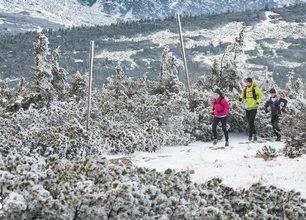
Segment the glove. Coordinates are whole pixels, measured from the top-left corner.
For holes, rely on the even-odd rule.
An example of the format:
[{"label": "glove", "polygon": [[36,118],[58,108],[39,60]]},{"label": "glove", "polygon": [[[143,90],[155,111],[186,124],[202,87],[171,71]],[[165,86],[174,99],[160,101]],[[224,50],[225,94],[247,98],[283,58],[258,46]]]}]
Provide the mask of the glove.
[{"label": "glove", "polygon": [[282,107],[281,110],[282,112],[286,112],[286,108],[284,107]]},{"label": "glove", "polygon": [[215,115],[214,111],[211,111],[211,115],[215,116],[213,115]]},{"label": "glove", "polygon": [[241,96],[239,99],[240,103],[242,100]]},{"label": "glove", "polygon": [[259,105],[260,104],[257,100],[256,104]]}]

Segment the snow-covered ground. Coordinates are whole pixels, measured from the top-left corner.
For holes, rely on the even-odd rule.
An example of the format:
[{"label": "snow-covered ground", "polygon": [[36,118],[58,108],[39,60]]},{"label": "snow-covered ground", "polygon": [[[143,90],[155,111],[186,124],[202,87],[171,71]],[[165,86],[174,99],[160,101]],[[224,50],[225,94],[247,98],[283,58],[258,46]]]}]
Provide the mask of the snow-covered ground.
[{"label": "snow-covered ground", "polygon": [[[302,197],[306,199],[306,156],[294,159],[290,159],[281,155],[271,161],[266,161],[261,158],[256,158],[256,152],[261,149],[265,145],[269,145],[278,150],[282,149],[284,144],[279,142],[274,142],[242,144],[247,138],[240,135],[232,134],[230,137],[230,148],[222,150],[210,150],[211,143],[197,142],[193,143],[188,146],[165,147],[158,151],[153,153],[141,152],[137,152],[127,157],[137,166],[145,167],[159,171],[165,171],[168,167],[177,171],[188,170],[194,170],[192,177],[195,182],[204,182],[214,177],[221,177],[226,185],[239,189],[250,187],[254,183],[260,182],[265,185],[273,185],[286,190],[294,190],[302,193]],[[218,145],[223,146],[224,142],[220,141]]]},{"label": "snow-covered ground", "polygon": [[103,12],[102,4],[95,4],[91,7],[86,6],[81,4],[76,0],[51,0],[53,1],[45,0],[34,1],[32,0],[0,0],[0,12],[9,13],[18,13],[25,12],[29,13],[31,17],[41,18],[56,23],[69,27],[73,26],[101,24],[105,25],[109,25],[112,23],[116,23],[117,19],[120,15],[117,16],[116,14],[110,15]]},{"label": "snow-covered ground", "polygon": [[95,58],[100,59],[106,59],[106,58],[110,60],[119,61],[128,61],[130,62],[132,67],[136,67],[137,65],[135,61],[131,58],[131,56],[136,54],[139,52],[143,52],[143,49],[139,50],[133,50],[119,51],[115,51],[109,52],[111,51],[105,51],[105,50],[101,52],[102,53],[96,55]]}]

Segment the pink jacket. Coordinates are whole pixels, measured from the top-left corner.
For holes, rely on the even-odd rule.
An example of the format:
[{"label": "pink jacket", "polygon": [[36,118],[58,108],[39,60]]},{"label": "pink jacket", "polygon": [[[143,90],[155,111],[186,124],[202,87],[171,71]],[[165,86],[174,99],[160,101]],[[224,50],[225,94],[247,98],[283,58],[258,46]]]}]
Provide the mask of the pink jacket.
[{"label": "pink jacket", "polygon": [[213,102],[213,115],[216,117],[226,117],[228,115],[230,107],[229,104],[226,99],[222,97],[217,100],[214,99]]}]

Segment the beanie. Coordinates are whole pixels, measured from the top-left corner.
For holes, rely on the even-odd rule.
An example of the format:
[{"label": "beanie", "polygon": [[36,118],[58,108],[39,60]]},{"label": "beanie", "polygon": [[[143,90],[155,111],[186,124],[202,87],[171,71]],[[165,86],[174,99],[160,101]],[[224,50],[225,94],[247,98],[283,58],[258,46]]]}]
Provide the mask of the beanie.
[{"label": "beanie", "polygon": [[276,93],[276,90],[273,88],[271,88],[269,92],[272,93]]},{"label": "beanie", "polygon": [[245,83],[246,82],[252,83],[252,78],[249,77],[245,79]]}]

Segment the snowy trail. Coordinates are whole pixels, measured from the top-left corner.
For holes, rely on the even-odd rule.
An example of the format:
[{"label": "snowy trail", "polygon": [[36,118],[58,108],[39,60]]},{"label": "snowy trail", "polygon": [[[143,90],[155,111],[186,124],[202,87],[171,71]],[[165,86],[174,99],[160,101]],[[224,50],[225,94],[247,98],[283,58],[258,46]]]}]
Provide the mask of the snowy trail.
[{"label": "snowy trail", "polygon": [[[257,150],[261,149],[264,145],[270,145],[278,150],[283,148],[283,143],[279,142],[256,143],[246,144],[241,144],[247,137],[238,135],[230,135],[230,148],[222,150],[212,150],[208,148],[213,144],[202,142],[196,142],[187,146],[165,147],[158,151],[153,153],[141,152],[137,152],[127,157],[137,166],[145,167],[159,171],[163,171],[170,167],[178,171],[190,169],[196,171],[192,176],[193,180],[197,182],[204,182],[214,177],[221,177],[226,185],[239,189],[243,188],[247,188],[256,182],[260,182],[265,185],[273,185],[286,190],[294,190],[302,193],[302,197],[306,199],[306,156],[294,159],[290,159],[283,156],[278,157],[271,161],[265,161],[261,158],[255,158]],[[218,145],[223,146],[225,141],[221,140]]]}]

